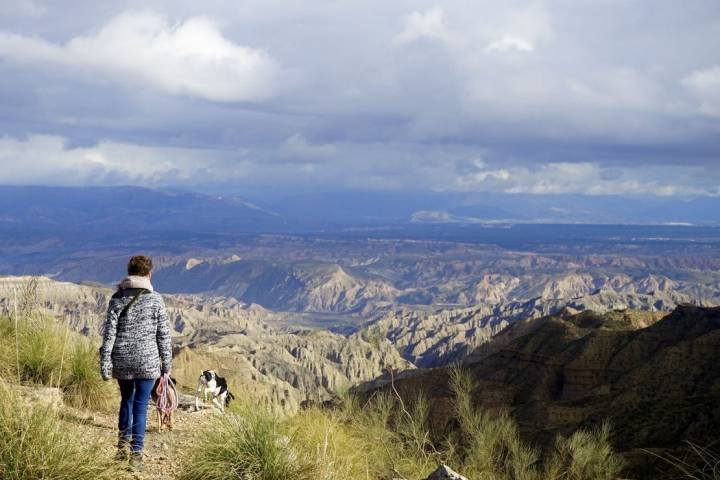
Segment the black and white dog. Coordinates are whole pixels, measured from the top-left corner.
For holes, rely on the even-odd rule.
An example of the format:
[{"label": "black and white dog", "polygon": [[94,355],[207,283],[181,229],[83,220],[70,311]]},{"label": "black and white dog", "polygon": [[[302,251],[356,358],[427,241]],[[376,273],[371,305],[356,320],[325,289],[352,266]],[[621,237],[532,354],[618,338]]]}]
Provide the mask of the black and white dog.
[{"label": "black and white dog", "polygon": [[195,401],[195,407],[198,411],[200,407],[200,395],[202,392],[203,403],[207,402],[209,396],[214,405],[224,412],[226,406],[236,397],[229,391],[226,379],[217,375],[213,370],[206,370],[201,373],[198,379]]}]

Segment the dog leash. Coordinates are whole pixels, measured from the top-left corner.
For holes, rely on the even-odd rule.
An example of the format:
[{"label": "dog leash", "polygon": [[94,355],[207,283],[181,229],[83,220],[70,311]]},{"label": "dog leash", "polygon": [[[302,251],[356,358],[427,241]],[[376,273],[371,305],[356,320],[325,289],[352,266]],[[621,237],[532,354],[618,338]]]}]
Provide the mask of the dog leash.
[{"label": "dog leash", "polygon": [[156,407],[161,413],[163,419],[169,417],[178,406],[178,397],[176,387],[168,374],[163,374],[160,378],[156,392],[157,396]]}]

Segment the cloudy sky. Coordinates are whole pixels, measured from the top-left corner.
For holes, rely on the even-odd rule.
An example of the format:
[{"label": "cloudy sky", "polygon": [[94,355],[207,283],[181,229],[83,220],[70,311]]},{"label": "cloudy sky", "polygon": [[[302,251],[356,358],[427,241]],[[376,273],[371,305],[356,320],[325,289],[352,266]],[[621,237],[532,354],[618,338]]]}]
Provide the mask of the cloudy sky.
[{"label": "cloudy sky", "polygon": [[558,0],[554,1],[258,0],[148,1],[0,0],[0,183],[56,185],[138,185],[236,193],[366,189],[427,191],[681,195],[720,195],[720,3],[716,0]]}]

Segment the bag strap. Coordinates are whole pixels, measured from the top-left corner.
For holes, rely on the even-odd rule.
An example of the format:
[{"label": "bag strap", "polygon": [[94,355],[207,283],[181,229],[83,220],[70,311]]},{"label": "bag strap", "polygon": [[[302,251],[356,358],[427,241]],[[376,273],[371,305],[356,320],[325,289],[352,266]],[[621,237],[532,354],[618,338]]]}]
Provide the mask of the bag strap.
[{"label": "bag strap", "polygon": [[126,315],[131,306],[136,302],[140,295],[148,291],[148,290],[144,289],[140,289],[139,291],[132,299],[122,310],[119,315],[118,318],[119,319]]}]

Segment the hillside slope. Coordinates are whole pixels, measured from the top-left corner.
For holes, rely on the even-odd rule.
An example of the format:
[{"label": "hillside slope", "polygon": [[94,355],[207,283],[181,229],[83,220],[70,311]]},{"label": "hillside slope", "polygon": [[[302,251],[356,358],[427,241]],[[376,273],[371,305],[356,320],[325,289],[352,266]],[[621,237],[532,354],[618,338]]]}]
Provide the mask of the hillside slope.
[{"label": "hillside slope", "polygon": [[552,298],[538,297],[525,301],[512,301],[496,304],[484,304],[466,308],[450,308],[438,311],[401,307],[370,323],[358,336],[381,336],[393,343],[403,356],[417,366],[426,368],[446,365],[462,360],[484,345],[505,328],[517,322],[555,314],[564,310],[576,312],[592,310],[600,313],[615,310],[639,310],[656,313],[667,312],[674,308],[684,299],[689,297],[673,292],[669,294],[654,291],[647,293],[618,293],[608,288],[592,294],[576,297]]},{"label": "hillside slope", "polygon": [[[578,314],[564,313],[517,324],[506,331],[518,330],[517,335],[506,333],[497,338],[504,342],[497,348],[475,355],[465,365],[478,384],[473,397],[477,404],[492,409],[507,408],[518,422],[525,436],[547,445],[557,433],[567,433],[581,427],[597,425],[604,419],[611,419],[614,429],[614,443],[622,450],[648,448],[674,448],[689,440],[706,446],[716,441],[720,425],[720,368],[720,308],[704,308],[682,305],[659,321],[645,313],[611,312],[602,315],[588,311]],[[450,391],[448,387],[448,371],[442,368],[417,372],[395,380],[399,392],[409,395],[422,391],[429,397],[435,419],[440,422],[450,414]]]}]

